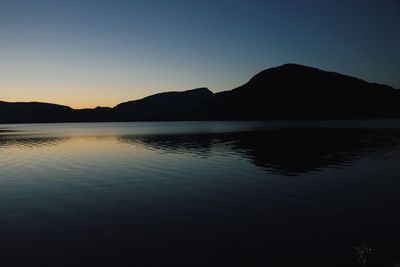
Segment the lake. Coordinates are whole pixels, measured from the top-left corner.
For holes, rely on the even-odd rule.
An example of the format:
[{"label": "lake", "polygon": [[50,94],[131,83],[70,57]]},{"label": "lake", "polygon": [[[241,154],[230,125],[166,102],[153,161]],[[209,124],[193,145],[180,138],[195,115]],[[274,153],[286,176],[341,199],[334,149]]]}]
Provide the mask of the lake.
[{"label": "lake", "polygon": [[367,266],[390,266],[400,258],[400,121],[374,121],[178,122],[162,122],[0,125],[0,266],[358,266],[355,247],[365,241],[372,250]]}]

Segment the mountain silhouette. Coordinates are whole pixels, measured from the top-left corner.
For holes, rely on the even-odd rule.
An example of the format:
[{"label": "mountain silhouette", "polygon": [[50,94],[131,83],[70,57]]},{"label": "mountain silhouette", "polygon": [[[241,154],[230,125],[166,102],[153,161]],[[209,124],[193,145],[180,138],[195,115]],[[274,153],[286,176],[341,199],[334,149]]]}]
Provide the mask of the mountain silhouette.
[{"label": "mountain silhouette", "polygon": [[236,120],[241,119],[245,120],[260,119],[337,119],[360,118],[387,118],[400,117],[400,91],[384,85],[369,83],[359,79],[332,72],[327,72],[314,68],[293,64],[287,64],[282,66],[265,70],[256,75],[247,83],[233,90],[219,93],[198,112],[198,116],[207,119],[231,119]]},{"label": "mountain silhouette", "polygon": [[25,103],[21,102],[17,103],[12,103],[0,101],[0,123],[25,123],[48,122],[54,122],[67,121],[71,120],[74,114],[74,110],[70,107],[54,104],[35,102],[29,102]]},{"label": "mountain silhouette", "polygon": [[171,92],[161,93],[146,97],[142,99],[128,102],[122,103],[113,108],[113,112],[116,119],[120,121],[141,120],[164,120],[169,119],[169,120],[182,118],[186,114],[192,112],[202,104],[205,103],[213,97],[213,93],[207,88],[199,88],[181,92]]},{"label": "mountain silhouette", "polygon": [[0,102],[0,123],[68,122],[134,121],[177,120],[234,120],[319,119],[359,119],[400,118],[400,91],[386,85],[371,83],[356,78],[333,72],[328,72],[315,68],[294,64],[286,64],[281,66],[262,71],[249,80],[246,84],[234,89],[213,94],[208,88],[201,88],[180,92],[168,92],[156,94],[140,99],[119,104],[113,108],[99,107],[92,109],[73,109],[69,107],[55,104],[33,102],[27,103],[18,103]]}]

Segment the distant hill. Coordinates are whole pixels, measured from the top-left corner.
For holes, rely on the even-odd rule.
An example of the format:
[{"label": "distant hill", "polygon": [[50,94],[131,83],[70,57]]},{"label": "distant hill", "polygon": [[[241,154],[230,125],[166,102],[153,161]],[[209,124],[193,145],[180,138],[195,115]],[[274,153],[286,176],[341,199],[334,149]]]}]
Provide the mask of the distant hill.
[{"label": "distant hill", "polygon": [[155,94],[139,100],[122,103],[113,108],[114,117],[119,121],[144,120],[167,120],[180,119],[191,113],[203,104],[207,102],[213,97],[213,93],[208,88],[199,88],[181,92],[170,92]]},{"label": "distant hill", "polygon": [[360,119],[383,118],[400,118],[400,91],[388,86],[364,81],[353,77],[295,64],[287,64],[262,71],[249,80],[246,84],[234,89],[213,94],[208,88],[201,88],[180,92],[167,92],[153,95],[140,99],[119,104],[113,108],[101,107],[76,110],[69,107],[55,104],[33,102],[29,103],[20,103],[0,102],[0,123],[70,122],[132,121],[177,120],[254,120],[297,119]]},{"label": "distant hill", "polygon": [[215,94],[214,98],[201,108],[196,115],[205,119],[231,119],[235,120],[270,119],[338,119],[361,118],[400,118],[400,91],[384,85],[369,83],[359,79],[332,72],[327,72],[314,68],[293,64],[287,64],[282,66],[265,70],[256,75],[247,83],[235,89]]},{"label": "distant hill", "polygon": [[13,103],[0,101],[0,123],[25,123],[48,122],[59,122],[70,121],[74,111],[72,108],[65,106],[53,104],[36,102],[18,103]]}]

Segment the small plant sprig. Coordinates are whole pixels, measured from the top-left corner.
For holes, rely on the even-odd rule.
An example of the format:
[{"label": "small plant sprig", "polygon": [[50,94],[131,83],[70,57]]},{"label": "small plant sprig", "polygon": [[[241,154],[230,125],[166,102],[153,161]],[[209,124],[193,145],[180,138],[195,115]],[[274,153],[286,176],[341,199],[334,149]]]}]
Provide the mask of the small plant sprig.
[{"label": "small plant sprig", "polygon": [[358,261],[360,262],[361,266],[365,267],[367,264],[367,259],[370,254],[372,250],[368,247],[365,241],[363,241],[359,246],[355,247],[356,253],[357,253]]}]

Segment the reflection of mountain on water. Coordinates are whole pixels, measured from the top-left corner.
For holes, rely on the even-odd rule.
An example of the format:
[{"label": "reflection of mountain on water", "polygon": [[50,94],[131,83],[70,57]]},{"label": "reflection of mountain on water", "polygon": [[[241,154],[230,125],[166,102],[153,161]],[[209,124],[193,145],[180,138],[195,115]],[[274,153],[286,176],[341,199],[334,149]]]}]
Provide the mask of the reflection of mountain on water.
[{"label": "reflection of mountain on water", "polygon": [[0,149],[2,148],[17,147],[29,148],[46,147],[59,145],[60,143],[65,142],[65,141],[70,138],[62,137],[32,137],[28,135],[29,136],[16,136],[0,135]]},{"label": "reflection of mountain on water", "polygon": [[254,162],[258,166],[264,167],[273,172],[285,175],[296,175],[312,171],[316,171],[322,168],[329,167],[342,167],[354,165],[359,159],[371,156],[382,157],[387,153],[395,150],[400,143],[400,132],[395,130],[353,129],[287,129],[285,130],[274,130],[262,133],[260,132],[239,137],[236,142],[234,148],[243,150]]},{"label": "reflection of mountain on water", "polygon": [[276,129],[267,131],[249,132],[222,134],[184,135],[144,136],[126,136],[120,137],[119,141],[127,143],[140,143],[163,152],[195,154],[208,157],[212,151],[219,151],[240,154],[252,160],[254,164],[265,169],[270,172],[285,175],[298,175],[308,172],[317,171],[327,167],[344,167],[354,165],[358,160],[368,157],[383,157],[389,153],[394,151],[400,146],[400,134],[399,130],[385,129]]},{"label": "reflection of mountain on water", "polygon": [[158,150],[162,152],[171,153],[186,153],[193,154],[205,157],[210,155],[211,149],[216,140],[216,136],[207,134],[189,134],[185,135],[140,135],[142,136],[134,135],[122,136],[117,139],[122,143],[137,144],[143,144],[148,148]]}]

